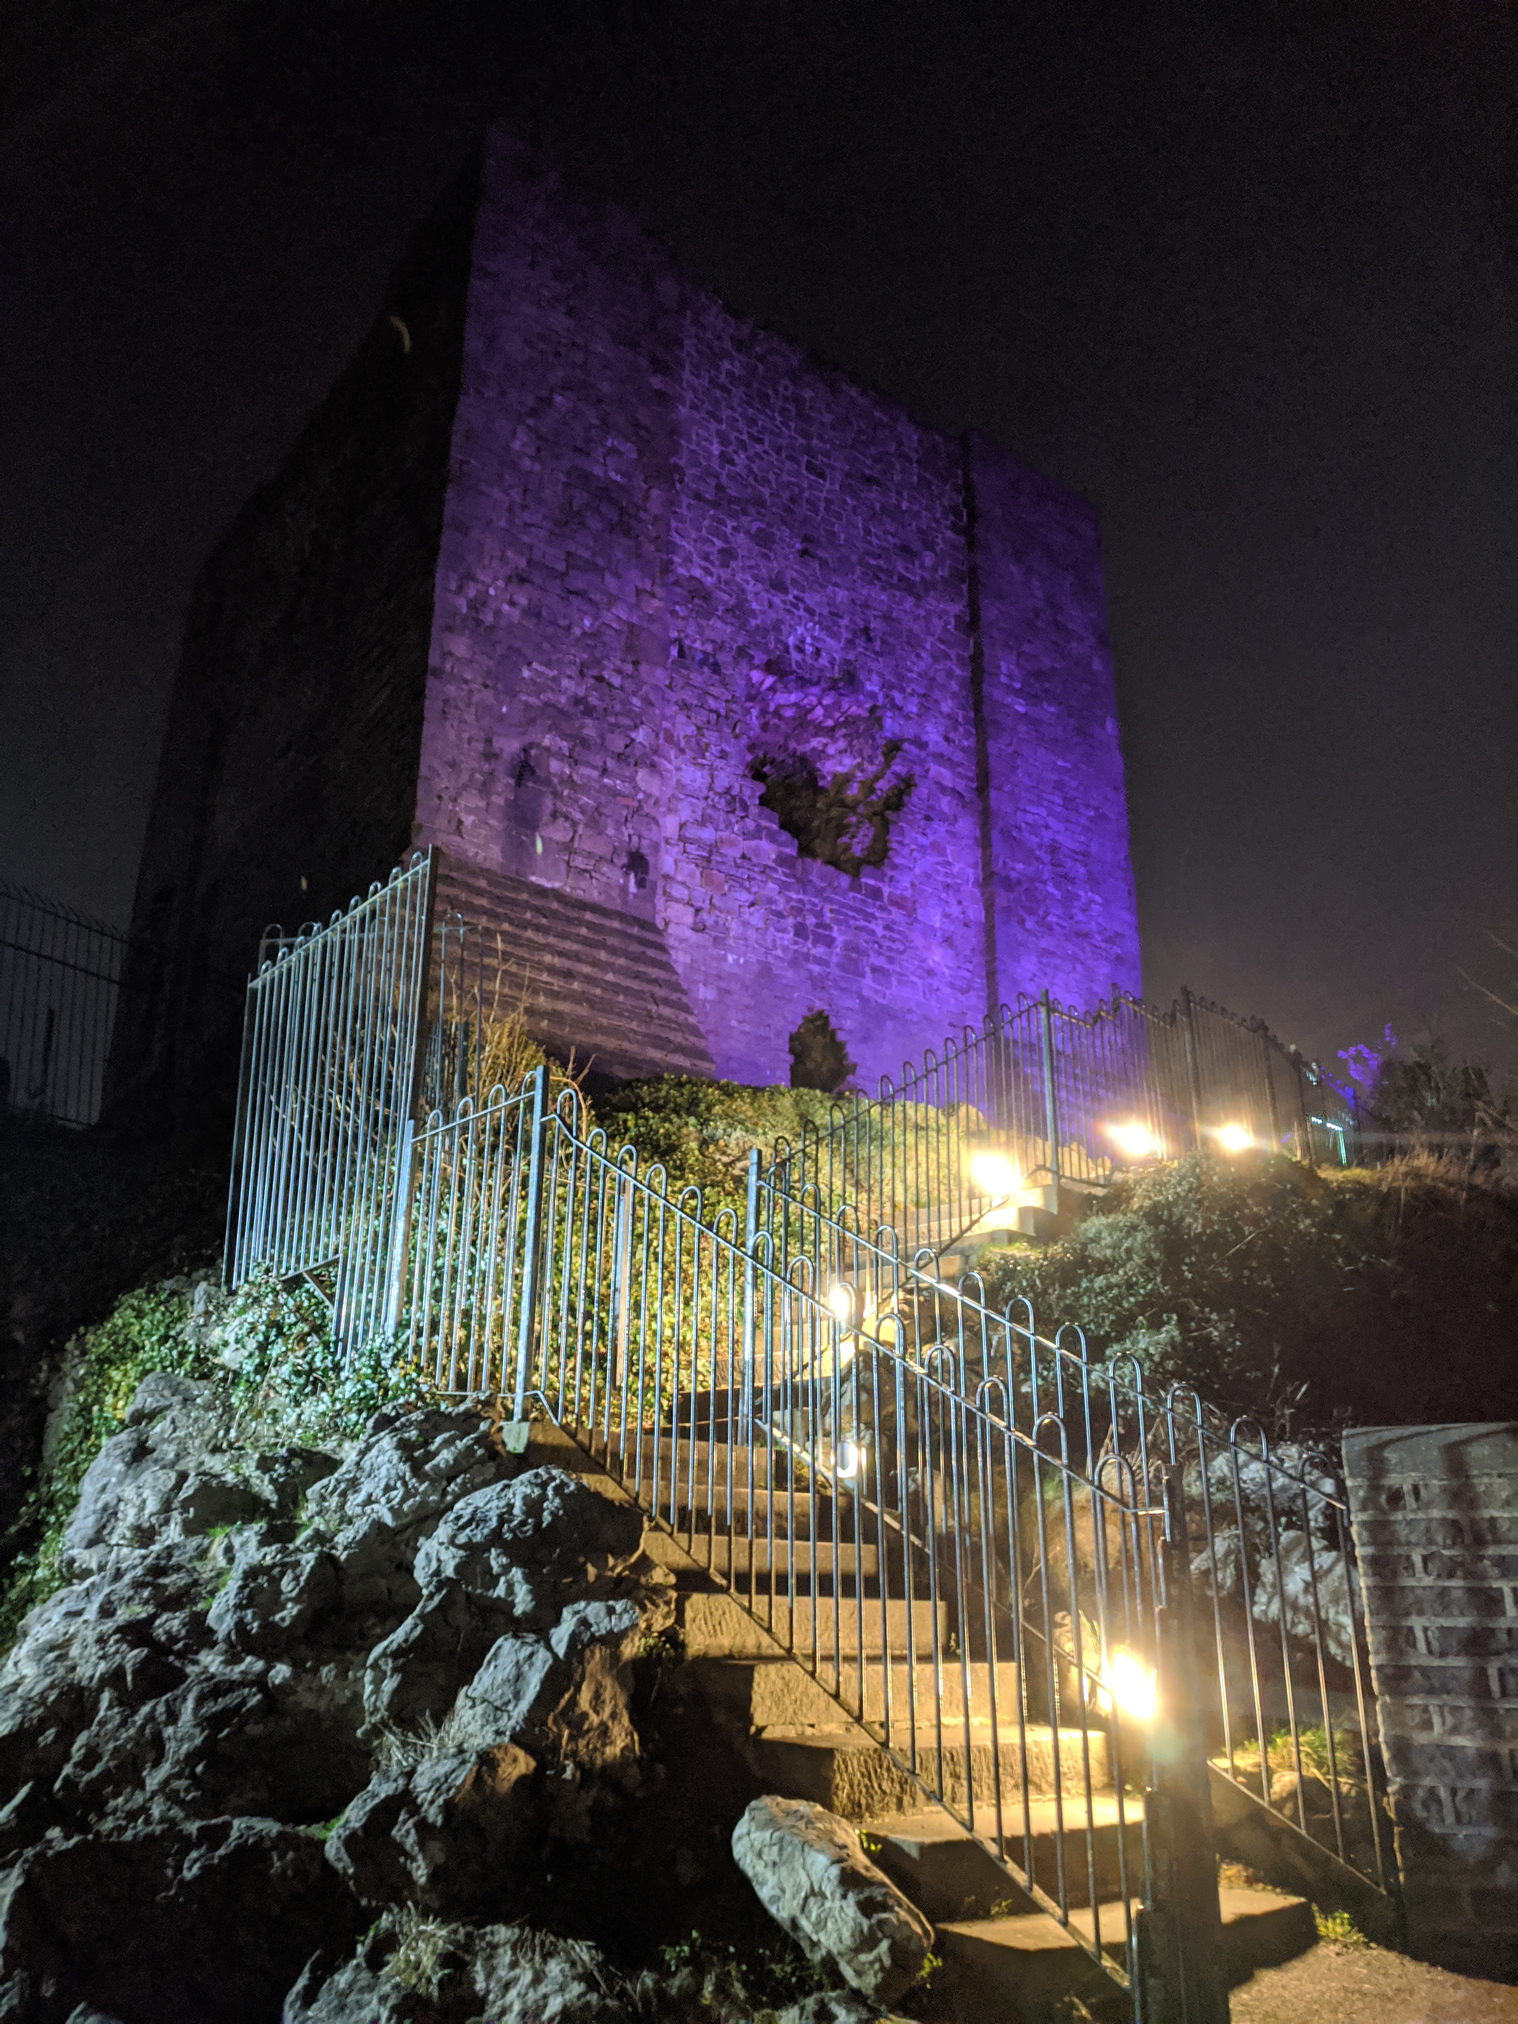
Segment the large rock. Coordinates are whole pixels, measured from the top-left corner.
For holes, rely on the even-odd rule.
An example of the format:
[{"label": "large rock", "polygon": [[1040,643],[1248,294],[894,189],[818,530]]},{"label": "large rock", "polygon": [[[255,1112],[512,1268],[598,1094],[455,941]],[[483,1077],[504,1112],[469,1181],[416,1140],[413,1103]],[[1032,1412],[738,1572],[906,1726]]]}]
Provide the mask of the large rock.
[{"label": "large rock", "polygon": [[332,1554],[297,1540],[266,1542],[254,1534],[236,1560],[229,1580],[212,1601],[208,1616],[209,1627],[218,1639],[240,1652],[271,1658],[311,1639],[319,1621],[336,1611],[340,1592],[338,1564]]},{"label": "large rock", "polygon": [[344,1642],[372,1646],[405,1618],[419,1600],[420,1591],[411,1571],[412,1548],[405,1537],[378,1515],[364,1514],[340,1531],[329,1543],[340,1583],[339,1611]]},{"label": "large rock", "polygon": [[269,1819],[212,1820],[186,1828],[137,1830],[119,1836],[47,1841],[25,1854],[10,1874],[0,1909],[0,2015],[34,2024],[63,2024],[76,2005],[91,2006],[123,2024],[266,2024],[312,1951],[358,1929],[358,1908],[312,1837]]},{"label": "large rock", "polygon": [[430,1914],[453,1918],[507,1911],[521,1883],[535,1872],[541,1852],[543,1794],[534,1759],[508,1743],[481,1751],[450,1751],[379,1773],[348,1807],[327,1840],[327,1856],[362,1903],[376,1908],[408,1901]]},{"label": "large rock", "polygon": [[369,1776],[370,1760],[358,1741],[361,1708],[359,1676],[338,1666],[297,1670],[249,1659],[223,1669],[202,1668],[180,1685],[139,1705],[115,1695],[103,1696],[90,1723],[77,1736],[52,1791],[65,1817],[83,1822],[97,1816],[114,1823],[133,1817],[202,1819],[229,1814],[272,1815],[295,1822],[318,1822],[337,1814]]},{"label": "large rock", "polygon": [[380,1920],[353,1960],[333,1969],[326,1958],[313,1959],[285,2001],[281,2024],[399,2024],[418,2015],[417,1994],[425,1998],[422,2013],[439,2024],[462,2024],[483,2017],[491,2024],[634,2024],[623,1980],[594,1946],[521,1927],[496,1924],[454,1930],[435,1979],[423,1991],[413,1979],[416,1949],[398,1941],[394,1920]]},{"label": "large rock", "polygon": [[554,1468],[537,1468],[516,1479],[471,1494],[453,1506],[416,1553],[415,1574],[423,1589],[451,1581],[507,1605],[519,1622],[547,1627],[564,1608],[612,1569],[625,1566],[641,1548],[643,1519],[636,1506],[612,1501],[578,1477]]},{"label": "large rock", "polygon": [[826,1809],[809,1802],[766,1796],[751,1802],[731,1837],[734,1857],[770,1915],[793,1937],[812,1960],[832,1962],[852,1988],[873,2000],[887,2005],[902,1995],[915,1979],[932,1945],[933,1929],[921,1913],[862,1853],[857,1832]]},{"label": "large rock", "polygon": [[123,1707],[132,1707],[183,1682],[199,1654],[212,1642],[203,1607],[218,1577],[204,1565],[200,1542],[179,1542],[144,1552],[116,1551],[102,1570],[58,1593],[29,1614],[0,1671],[0,1791],[8,1796],[34,1778],[50,1785],[69,1756],[76,1735],[92,1721],[102,1699],[112,1694]]},{"label": "large rock", "polygon": [[370,1650],[365,1670],[364,1705],[368,1721],[388,1727],[409,1729],[444,1719],[463,1685],[476,1673],[490,1649],[512,1620],[510,1609],[451,1581],[428,1592],[399,1626]]},{"label": "large rock", "polygon": [[144,1547],[183,1537],[203,1535],[214,1528],[277,1514],[277,1497],[256,1477],[251,1457],[234,1446],[230,1406],[221,1386],[153,1372],[138,1386],[121,1433],[106,1441],[84,1476],[77,1505],[64,1534],[63,1561],[69,1572],[80,1573],[102,1566],[116,1547]]},{"label": "large rock", "polygon": [[520,1458],[505,1454],[493,1426],[472,1406],[452,1409],[388,1410],[375,1414],[358,1448],[342,1467],[309,1490],[304,1505],[306,1519],[335,1534],[362,1519],[377,1518],[397,1532],[419,1534],[462,1497],[513,1476],[520,1468]]},{"label": "large rock", "polygon": [[476,1748],[499,1741],[516,1741],[525,1747],[541,1749],[546,1745],[549,1718],[572,1687],[573,1671],[569,1662],[558,1657],[545,1639],[530,1632],[516,1632],[499,1638],[458,1698],[450,1726],[454,1736]]},{"label": "large rock", "polygon": [[495,1742],[512,1741],[556,1765],[559,1773],[552,1785],[551,1828],[560,1838],[583,1841],[590,1837],[590,1812],[596,1789],[609,1785],[635,1791],[640,1783],[640,1745],[631,1710],[631,1673],[627,1653],[640,1621],[639,1607],[628,1598],[617,1602],[573,1605],[546,1640],[532,1632],[513,1632],[498,1640],[456,1702],[448,1724],[451,1738],[462,1746],[481,1748]]},{"label": "large rock", "polygon": [[631,2024],[620,1980],[597,1948],[581,1941],[563,1939],[522,1927],[490,1926],[476,1933],[468,1973],[482,2011],[495,2024]]}]

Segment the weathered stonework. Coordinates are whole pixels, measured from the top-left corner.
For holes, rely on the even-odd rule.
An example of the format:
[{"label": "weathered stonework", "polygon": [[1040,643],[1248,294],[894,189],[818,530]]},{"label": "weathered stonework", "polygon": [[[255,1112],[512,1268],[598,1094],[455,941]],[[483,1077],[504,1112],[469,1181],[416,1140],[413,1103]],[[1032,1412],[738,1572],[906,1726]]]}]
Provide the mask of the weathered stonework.
[{"label": "weathered stonework", "polygon": [[[322,720],[321,735],[339,745],[361,723],[389,721],[386,765],[373,769],[362,823],[333,795],[301,815],[318,870],[323,908],[365,881],[340,844],[398,819],[478,873],[524,879],[651,925],[661,935],[715,1071],[743,1081],[785,1081],[790,1034],[821,1008],[868,1080],[1025,988],[1090,1003],[1114,982],[1138,988],[1137,940],[1097,534],[1091,510],[989,444],[936,433],[783,340],[736,319],[619,211],[572,191],[503,130],[486,144],[432,600],[419,755],[380,681]],[[242,778],[256,754],[273,765],[269,713],[292,682],[348,694],[349,676],[271,665],[226,749],[232,769],[214,786],[192,883],[258,888],[268,912],[289,917],[288,896],[252,833],[278,812]],[[842,792],[873,780],[891,808],[858,875],[804,854],[761,797],[776,764]],[[334,610],[357,658],[384,612],[384,557],[373,556],[372,612],[349,612],[329,557],[318,553],[301,585],[302,610]],[[200,734],[206,698],[184,693],[170,741]],[[218,606],[213,630],[243,634],[256,614]],[[224,553],[207,580],[228,580]]]},{"label": "weathered stonework", "polygon": [[[580,203],[501,135],[487,155],[438,591],[418,803],[418,836],[477,862],[653,917],[661,926],[720,1074],[747,1081],[785,1080],[788,1036],[813,1007],[825,1008],[867,1078],[985,1011],[988,999],[1046,985],[1083,1003],[1138,975],[1121,769],[1094,520],[1088,508],[980,440],[967,445],[929,430],[781,340],[740,322],[673,268],[629,220]],[[803,856],[762,800],[755,759],[792,752],[829,777],[867,778],[890,759],[911,783],[883,864],[854,876]]]},{"label": "weathered stonework", "polygon": [[1356,1430],[1344,1438],[1344,1456],[1381,1735],[1391,1797],[1409,1945],[1413,1951],[1460,1971],[1518,1978],[1518,1422]]}]

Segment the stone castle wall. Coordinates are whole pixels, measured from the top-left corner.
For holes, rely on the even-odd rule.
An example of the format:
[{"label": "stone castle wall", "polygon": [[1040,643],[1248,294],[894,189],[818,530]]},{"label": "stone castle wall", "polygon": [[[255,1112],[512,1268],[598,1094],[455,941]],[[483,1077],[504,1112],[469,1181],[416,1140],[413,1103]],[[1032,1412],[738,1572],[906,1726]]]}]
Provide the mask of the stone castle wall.
[{"label": "stone castle wall", "polygon": [[[576,200],[501,134],[487,150],[439,569],[417,805],[417,840],[658,922],[721,1075],[757,1082],[786,1079],[788,1036],[811,1009],[826,1010],[867,1078],[1027,987],[1090,1002],[1114,981],[1137,988],[1137,942],[1096,530],[1089,509],[994,449],[940,435],[730,313],[678,272],[627,218]],[[797,852],[750,768],[774,760],[807,762],[824,784],[835,775],[911,782],[882,864],[850,873]]]},{"label": "stone castle wall", "polygon": [[367,338],[272,480],[255,493],[204,565],[194,589],[138,880],[132,927],[158,953],[123,995],[108,1095],[113,1107],[138,1107],[145,1097],[187,1108],[225,1139],[223,1112],[233,1099],[245,980],[267,925],[321,920],[390,869],[409,846],[451,425],[457,398],[478,165],[473,163],[445,197],[400,271]]}]

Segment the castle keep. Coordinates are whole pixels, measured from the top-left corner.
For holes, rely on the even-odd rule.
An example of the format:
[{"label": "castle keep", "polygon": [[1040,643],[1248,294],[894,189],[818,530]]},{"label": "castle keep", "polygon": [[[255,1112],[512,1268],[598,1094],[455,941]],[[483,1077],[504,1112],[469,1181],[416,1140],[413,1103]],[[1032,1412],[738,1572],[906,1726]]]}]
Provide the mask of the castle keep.
[{"label": "castle keep", "polygon": [[139,1045],[163,1061],[189,1050],[198,976],[245,972],[265,923],[323,916],[419,843],[443,848],[445,901],[491,926],[539,1036],[619,1074],[675,1067],[755,1082],[787,1079],[790,1035],[820,1008],[867,1079],[1024,989],[1083,1004],[1140,979],[1123,785],[1095,518],[1089,507],[983,440],[939,434],[782,340],[734,317],[622,214],[576,194],[501,132],[418,244],[364,346],[275,479],[254,498],[208,563],[196,592],[141,875],[135,921],[171,951]]}]

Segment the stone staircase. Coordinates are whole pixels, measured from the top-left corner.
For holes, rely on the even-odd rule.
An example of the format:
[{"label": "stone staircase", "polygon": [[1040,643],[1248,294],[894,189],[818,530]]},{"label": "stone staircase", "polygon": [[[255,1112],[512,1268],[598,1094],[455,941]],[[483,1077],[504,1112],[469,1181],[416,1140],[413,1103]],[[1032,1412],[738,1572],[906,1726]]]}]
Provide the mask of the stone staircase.
[{"label": "stone staircase", "polygon": [[[647,1529],[646,1551],[672,1574],[686,1665],[715,1716],[766,1791],[818,1802],[859,1826],[874,1859],[934,1921],[944,1966],[932,2013],[998,2024],[1035,2024],[1072,1995],[1104,2011],[1118,1993],[1077,1940],[988,1851],[998,1827],[1010,1854],[1043,1891],[1071,1906],[1071,1925],[1121,1962],[1125,1951],[1124,1885],[1136,1912],[1143,1876],[1143,1798],[1114,1787],[1104,1732],[1043,1724],[1016,1724],[1019,1683],[1015,1665],[943,1658],[946,1617],[933,1603],[920,1576],[908,1586],[898,1563],[883,1595],[877,1548],[833,1543],[834,1509],[827,1497],[761,1481],[763,1451],[729,1453],[722,1445],[680,1440],[643,1455],[648,1481],[621,1486],[666,1522]],[[1231,1978],[1305,1950],[1317,1937],[1305,1900],[1253,1889],[1223,1892],[1225,1942]],[[892,1750],[846,1711],[830,1686],[891,1737]],[[938,1785],[953,1812],[932,1801],[923,1787]],[[596,1466],[560,1434],[585,1472]],[[915,1759],[922,1785],[898,1761]]]},{"label": "stone staircase", "polygon": [[668,1072],[705,1079],[714,1075],[712,1060],[661,931],[651,919],[609,908],[562,890],[492,871],[449,853],[439,855],[437,918],[456,914],[468,923],[485,961],[484,1005],[504,1018],[521,1009],[528,1034],[553,1056],[605,1078],[620,1079]]}]

